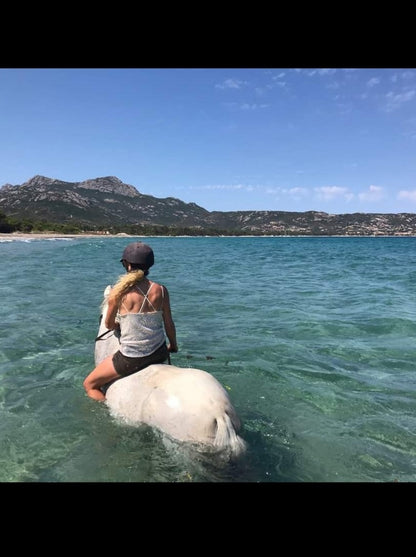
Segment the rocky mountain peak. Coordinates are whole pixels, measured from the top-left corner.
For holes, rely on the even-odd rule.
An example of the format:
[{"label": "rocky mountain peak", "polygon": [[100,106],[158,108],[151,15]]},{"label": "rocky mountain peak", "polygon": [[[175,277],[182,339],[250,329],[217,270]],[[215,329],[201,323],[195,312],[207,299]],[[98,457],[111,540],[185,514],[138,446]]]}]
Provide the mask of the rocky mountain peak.
[{"label": "rocky mountain peak", "polygon": [[13,188],[20,188],[32,190],[44,191],[52,186],[60,188],[64,190],[69,188],[77,190],[81,188],[88,190],[94,190],[105,193],[121,195],[132,198],[140,196],[139,192],[134,186],[123,183],[120,179],[114,176],[98,177],[93,179],[89,179],[81,182],[72,182],[64,181],[39,175],[36,175],[20,186],[13,186],[6,184],[1,188],[6,192]]},{"label": "rocky mountain peak", "polygon": [[59,180],[54,179],[39,175],[36,175],[30,179],[26,182],[21,185],[24,187],[31,187],[48,186],[53,184],[54,183],[59,182]]},{"label": "rocky mountain peak", "polygon": [[106,177],[101,177],[93,179],[89,179],[82,182],[77,183],[77,186],[81,188],[101,191],[102,192],[113,193],[130,197],[136,197],[140,195],[138,191],[134,186],[123,183],[121,180],[114,176],[108,176]]}]

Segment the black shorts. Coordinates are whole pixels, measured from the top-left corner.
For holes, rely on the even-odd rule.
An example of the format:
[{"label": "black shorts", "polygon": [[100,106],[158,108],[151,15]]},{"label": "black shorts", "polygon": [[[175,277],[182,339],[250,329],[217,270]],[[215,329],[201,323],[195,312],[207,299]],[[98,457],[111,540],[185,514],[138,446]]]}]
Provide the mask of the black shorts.
[{"label": "black shorts", "polygon": [[150,355],[142,357],[130,357],[123,355],[119,350],[114,354],[112,360],[115,369],[118,374],[122,376],[127,376],[140,370],[152,364],[156,364],[165,362],[169,358],[169,353],[165,342],[163,345]]}]

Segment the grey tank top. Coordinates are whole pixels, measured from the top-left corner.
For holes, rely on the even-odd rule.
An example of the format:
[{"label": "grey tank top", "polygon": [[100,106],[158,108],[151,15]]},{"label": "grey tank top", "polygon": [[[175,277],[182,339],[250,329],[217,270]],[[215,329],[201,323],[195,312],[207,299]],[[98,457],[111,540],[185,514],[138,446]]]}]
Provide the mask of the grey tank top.
[{"label": "grey tank top", "polygon": [[[148,298],[149,293],[154,284],[153,282],[145,294],[137,285],[136,288],[144,297],[143,302],[138,313],[129,313],[123,314],[117,313],[116,319],[120,324],[120,352],[124,355],[130,357],[143,357],[149,355],[162,346],[165,341],[165,334],[163,320],[163,312],[155,309]],[[146,302],[152,307],[154,311],[148,312],[143,312],[143,308]],[[162,285],[162,297],[164,297],[164,289]]]}]

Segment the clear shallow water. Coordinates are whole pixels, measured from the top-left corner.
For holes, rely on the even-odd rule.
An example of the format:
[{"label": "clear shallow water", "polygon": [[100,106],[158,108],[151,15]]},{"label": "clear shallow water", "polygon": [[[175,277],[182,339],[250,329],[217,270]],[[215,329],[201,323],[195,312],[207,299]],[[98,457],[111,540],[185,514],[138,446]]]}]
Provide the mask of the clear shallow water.
[{"label": "clear shallow water", "polygon": [[248,444],[248,453],[238,462],[219,468],[214,462],[191,453],[146,426],[132,428],[113,421],[105,406],[87,398],[81,381],[94,366],[93,353],[103,289],[121,274],[120,255],[126,243],[137,238],[88,238],[0,242],[2,315],[0,325],[0,482],[414,482],[416,475],[416,344],[416,238],[199,238],[145,238],[154,249],[156,262],[149,277],[166,284],[170,293],[180,351],[171,358],[175,365],[205,369],[226,386],[243,424],[242,435]]}]

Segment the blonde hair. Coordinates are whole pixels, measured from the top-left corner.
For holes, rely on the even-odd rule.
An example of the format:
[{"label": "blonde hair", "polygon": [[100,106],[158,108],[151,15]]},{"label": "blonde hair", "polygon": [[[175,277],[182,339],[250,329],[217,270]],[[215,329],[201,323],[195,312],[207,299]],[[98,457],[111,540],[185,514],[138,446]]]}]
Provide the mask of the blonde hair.
[{"label": "blonde hair", "polygon": [[109,297],[115,299],[118,305],[125,294],[136,284],[142,280],[145,275],[145,273],[142,269],[131,271],[119,277],[117,282],[112,289],[110,293]]}]

